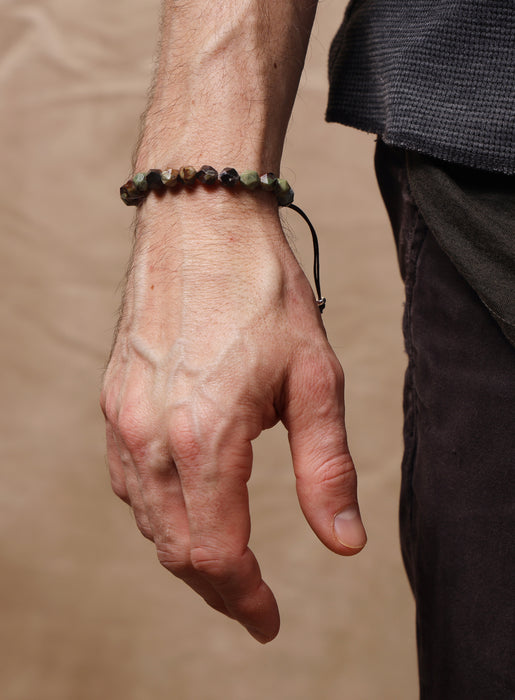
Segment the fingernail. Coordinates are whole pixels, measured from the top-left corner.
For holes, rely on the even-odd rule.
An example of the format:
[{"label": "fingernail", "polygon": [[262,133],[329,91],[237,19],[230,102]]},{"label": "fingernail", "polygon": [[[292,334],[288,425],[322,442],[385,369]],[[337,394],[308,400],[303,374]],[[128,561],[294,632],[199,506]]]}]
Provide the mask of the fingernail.
[{"label": "fingernail", "polygon": [[359,550],[365,546],[367,540],[367,536],[359,515],[357,507],[353,506],[342,511],[335,516],[334,521],[334,528],[335,534],[340,543],[349,548]]}]

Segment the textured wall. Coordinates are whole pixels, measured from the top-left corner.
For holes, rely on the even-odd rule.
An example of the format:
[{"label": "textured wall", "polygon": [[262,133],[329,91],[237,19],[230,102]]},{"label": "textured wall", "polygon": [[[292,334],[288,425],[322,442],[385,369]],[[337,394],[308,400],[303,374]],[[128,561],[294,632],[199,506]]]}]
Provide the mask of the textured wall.
[{"label": "textured wall", "polygon": [[[378,700],[410,700],[417,696],[412,603],[399,556],[396,513],[401,440],[401,389],[404,360],[400,335],[402,296],[391,237],[372,174],[373,137],[323,122],[326,92],[326,53],[344,8],[338,0],[321,3],[284,158],[284,171],[319,230],[322,250],[322,284],[329,303],[323,319],[347,374],[347,405],[350,442],[359,471],[361,504],[370,537],[366,550],[354,560],[341,559],[323,548],[305,523],[298,508],[284,430],[277,428],[257,440],[255,472],[250,485],[253,516],[252,544],[282,611],[282,630],[276,641],[262,648],[236,626],[212,611],[158,565],[152,546],[139,535],[128,509],[110,494],[104,459],[103,428],[97,397],[102,367],[108,350],[128,248],[131,213],[117,200],[117,188],[129,170],[129,158],[144,103],[156,33],[158,2],[78,0],[0,0],[0,94],[1,365],[0,614],[0,697],[4,700],[169,700],[276,700]],[[290,217],[300,256],[310,267],[309,233],[294,215]]]}]

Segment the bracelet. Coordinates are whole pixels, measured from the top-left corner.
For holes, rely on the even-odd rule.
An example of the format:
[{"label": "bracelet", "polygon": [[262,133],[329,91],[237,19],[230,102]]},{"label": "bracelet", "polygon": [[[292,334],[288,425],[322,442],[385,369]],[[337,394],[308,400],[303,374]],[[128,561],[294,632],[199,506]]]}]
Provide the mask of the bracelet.
[{"label": "bracelet", "polygon": [[226,167],[219,173],[211,166],[204,165],[198,170],[192,166],[184,166],[177,170],[172,168],[165,170],[151,169],[146,172],[138,172],[120,188],[120,197],[127,206],[137,206],[143,202],[151,191],[162,193],[173,190],[181,186],[192,187],[199,183],[209,187],[214,187],[218,184],[227,188],[234,188],[239,187],[251,191],[258,189],[273,192],[280,207],[287,207],[297,212],[306,222],[312,235],[314,254],[313,274],[317,295],[316,303],[322,314],[326,304],[326,299],[321,295],[319,261],[319,248],[317,235],[313,225],[303,210],[293,204],[294,193],[287,180],[276,177],[272,172],[260,176],[256,170],[247,170],[239,174],[234,168]]},{"label": "bracelet", "polygon": [[197,171],[193,166],[183,166],[179,170],[171,168],[163,171],[156,169],[138,173],[120,188],[120,196],[127,206],[136,206],[145,199],[150,191],[160,191],[171,190],[182,184],[191,188],[198,183],[211,187],[219,184],[230,189],[238,186],[251,191],[258,189],[274,192],[279,206],[288,206],[293,202],[294,193],[286,179],[276,177],[273,173],[267,173],[259,177],[258,171],[248,170],[240,174],[233,168],[224,168],[219,174],[213,167],[204,165]]}]

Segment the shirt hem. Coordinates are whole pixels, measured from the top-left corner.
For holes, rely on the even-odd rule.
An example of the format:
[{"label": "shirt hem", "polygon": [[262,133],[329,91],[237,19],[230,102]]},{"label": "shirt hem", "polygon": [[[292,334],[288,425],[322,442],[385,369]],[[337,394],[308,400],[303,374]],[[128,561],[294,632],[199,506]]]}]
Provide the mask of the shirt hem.
[{"label": "shirt hem", "polygon": [[406,133],[396,133],[384,128],[382,124],[367,121],[333,107],[328,107],[325,116],[326,123],[339,123],[380,137],[386,144],[418,152],[448,162],[490,172],[497,172],[509,175],[515,174],[515,164],[512,159],[480,151],[476,146],[473,152],[457,146],[440,142],[436,139],[429,139],[421,138],[417,135]]}]

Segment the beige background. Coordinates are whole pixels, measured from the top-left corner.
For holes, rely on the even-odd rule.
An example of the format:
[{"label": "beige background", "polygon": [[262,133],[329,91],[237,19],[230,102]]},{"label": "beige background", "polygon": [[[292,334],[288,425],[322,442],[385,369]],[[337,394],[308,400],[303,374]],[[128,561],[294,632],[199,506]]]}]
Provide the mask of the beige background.
[{"label": "beige background", "polygon": [[[411,700],[417,696],[412,602],[402,569],[397,538],[397,501],[401,438],[401,389],[404,360],[400,335],[402,294],[388,223],[374,183],[372,168],[373,137],[324,122],[327,49],[345,6],[340,0],[322,1],[288,140],[283,172],[294,184],[298,200],[318,226],[322,250],[322,284],[329,303],[323,320],[347,374],[348,429],[360,477],[360,498],[369,534],[369,546],[357,559],[340,559],[320,545],[301,516],[296,500],[284,430],[278,427],[258,440],[251,490],[253,517],[252,544],[282,609],[282,630],[276,641],[262,648],[234,623],[219,617],[158,565],[151,545],[138,534],[129,510],[110,493],[104,460],[103,429],[97,393],[119,300],[119,284],[127,256],[131,213],[117,199],[117,189],[129,169],[129,159],[148,83],[157,24],[158,0],[0,0],[0,173],[2,381],[1,432],[0,547],[1,556],[0,697],[4,700],[165,700],[278,700]],[[291,215],[301,257],[310,267],[309,233],[300,220]]]}]

